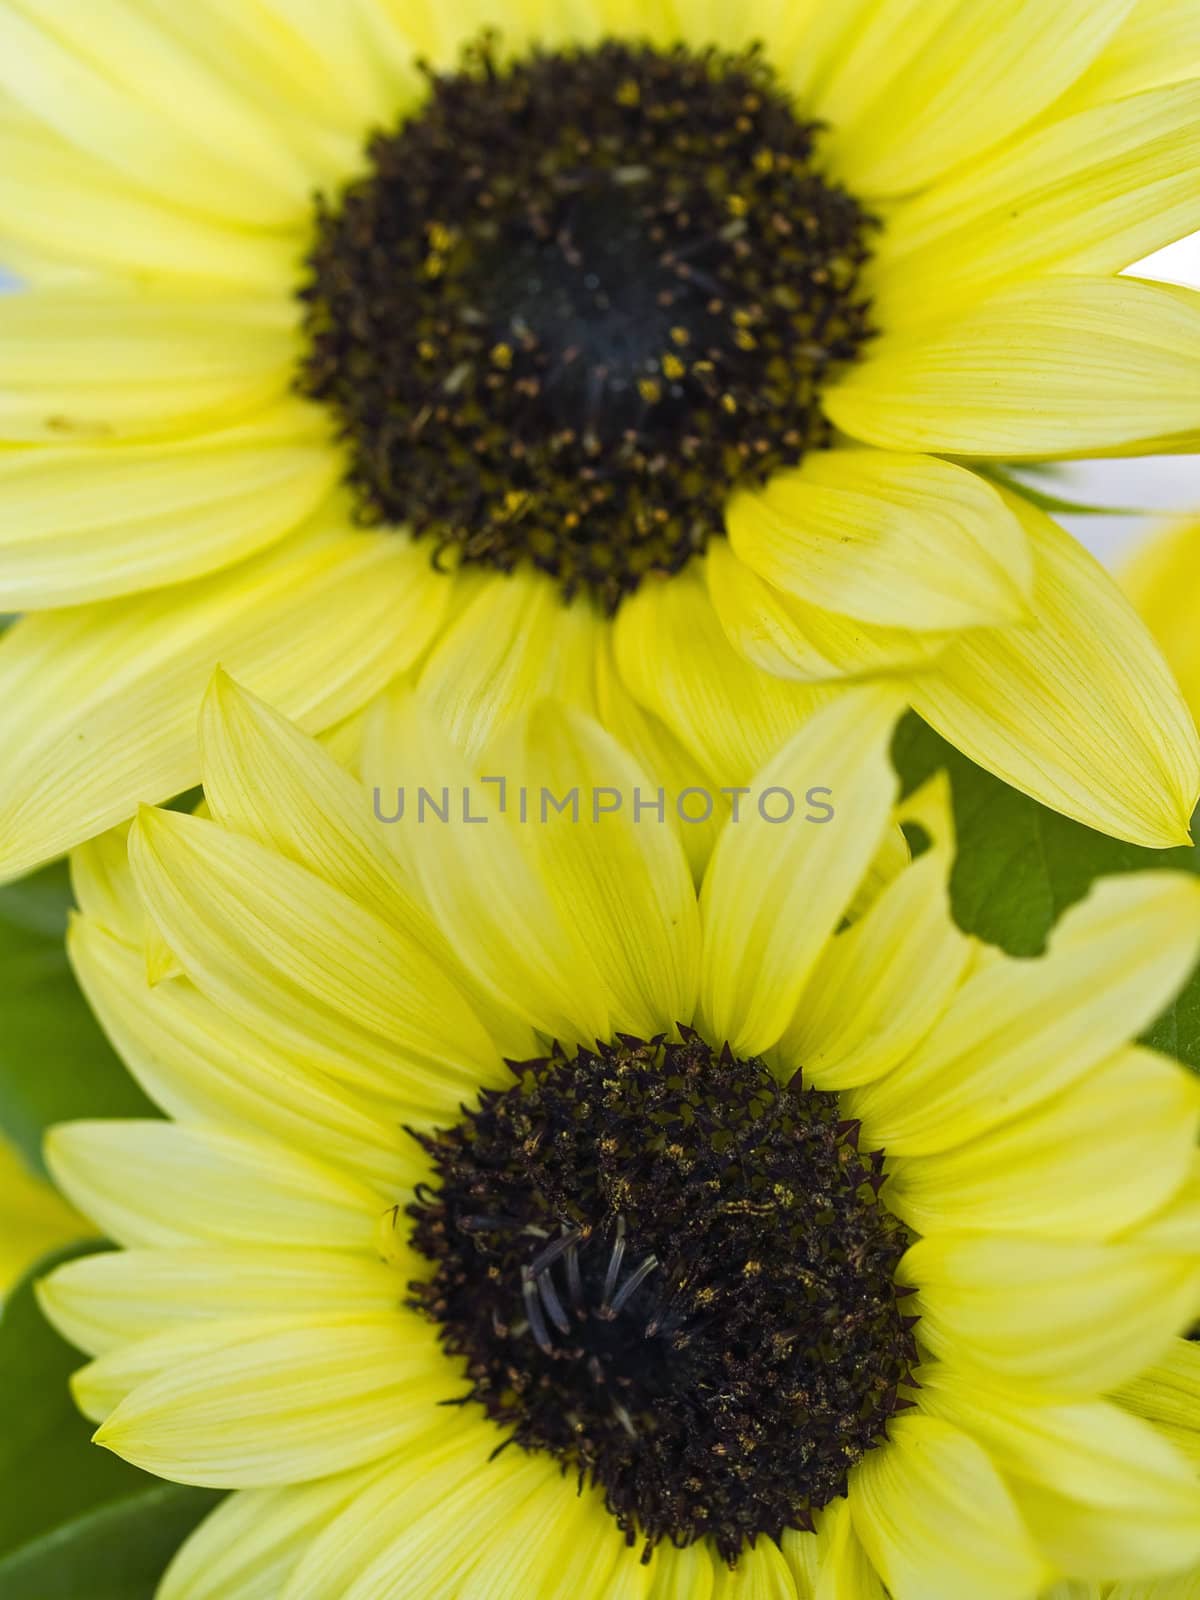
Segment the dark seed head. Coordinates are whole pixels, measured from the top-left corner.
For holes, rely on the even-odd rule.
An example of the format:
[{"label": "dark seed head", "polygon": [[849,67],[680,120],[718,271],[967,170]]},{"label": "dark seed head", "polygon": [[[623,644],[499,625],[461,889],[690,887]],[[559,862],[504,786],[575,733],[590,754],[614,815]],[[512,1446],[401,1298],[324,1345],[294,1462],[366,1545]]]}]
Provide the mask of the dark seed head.
[{"label": "dark seed head", "polygon": [[906,1229],[877,1198],[878,1153],[859,1153],[833,1095],[780,1083],[760,1060],[738,1060],[687,1031],[679,1043],[634,1040],[520,1064],[510,1090],[486,1092],[456,1127],[418,1136],[437,1178],[408,1209],[415,1249],[434,1265],[431,1278],[410,1284],[411,1303],[437,1323],[443,1347],[464,1364],[470,1395],[522,1447],[548,1451],[599,1489],[629,1542],[686,1544],[708,1535],[731,1564],[747,1541],[811,1526],[812,1513],[845,1491],[848,1470],[882,1437],[916,1357],[911,1318],[902,1313],[893,1274],[907,1243]]},{"label": "dark seed head", "polygon": [[800,118],[756,48],[734,55],[613,42],[501,64],[489,39],[469,49],[460,72],[429,76],[429,98],[420,113],[369,145],[370,171],[332,203],[318,202],[317,234],[303,287],[308,345],[299,387],[332,406],[349,453],[348,473],[364,521],[403,523],[446,555],[507,570],[527,561],[558,578],[566,595],[586,587],[612,607],[649,572],[675,572],[722,527],[724,498],[738,480],[759,480],[829,441],[819,390],[830,369],[853,358],[870,331],[858,280],[871,222],[848,193],[820,176],[814,157],[815,125]]}]

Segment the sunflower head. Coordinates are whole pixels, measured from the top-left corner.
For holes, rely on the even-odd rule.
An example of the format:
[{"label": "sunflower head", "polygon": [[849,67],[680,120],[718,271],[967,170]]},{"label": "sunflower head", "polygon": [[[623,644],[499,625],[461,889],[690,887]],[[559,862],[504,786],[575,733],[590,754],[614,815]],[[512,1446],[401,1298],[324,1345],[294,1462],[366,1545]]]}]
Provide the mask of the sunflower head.
[{"label": "sunflower head", "polygon": [[519,1064],[514,1088],[489,1095],[454,1128],[419,1137],[438,1178],[409,1208],[413,1245],[437,1270],[412,1286],[414,1304],[438,1324],[446,1352],[465,1359],[471,1395],[521,1446],[547,1450],[596,1483],[627,1538],[682,1545],[706,1536],[732,1565],[746,1541],[812,1525],[812,1513],[845,1492],[848,1471],[884,1434],[918,1354],[894,1275],[908,1239],[904,1224],[879,1201],[884,1152],[858,1153],[858,1123],[843,1121],[837,1095],[781,1083],[761,1059],[739,1060],[684,1025],[677,1041],[630,1038]]},{"label": "sunflower head", "polygon": [[490,40],[468,48],[460,72],[430,75],[426,106],[369,147],[370,172],[319,211],[318,237],[303,290],[309,346],[301,387],[332,406],[350,450],[350,476],[365,521],[403,524],[463,559],[507,570],[527,561],[556,577],[568,597],[579,587],[595,590],[611,608],[649,572],[674,573],[722,529],[722,502],[737,480],[761,481],[831,437],[818,400],[825,371],[853,356],[870,329],[857,275],[867,251],[868,218],[846,191],[823,176],[814,158],[815,126],[801,117],[758,48],[734,54],[614,42],[500,62]]},{"label": "sunflower head", "polygon": [[[74,1381],[101,1443],[162,1476],[237,1490],[176,1558],[161,1600],[242,1600],[268,1569],[285,1600],[364,1600],[402,1579],[415,1597],[571,1593],[649,1600],[758,1594],[804,1600],[829,1592],[1024,1600],[1044,1581],[1166,1571],[1200,1557],[1200,1485],[1166,1433],[1126,1404],[1198,1306],[1196,1084],[1175,1062],[1128,1043],[1180,986],[1200,947],[1200,892],[1193,878],[1157,871],[1105,881],[1062,919],[1044,958],[1018,961],[977,950],[948,917],[949,822],[938,786],[895,809],[887,750],[900,698],[866,688],[829,705],[755,778],[738,820],[726,823],[697,896],[676,826],[631,804],[653,782],[596,724],[547,703],[474,766],[416,706],[389,753],[439,804],[385,825],[362,787],[290,723],[223,679],[210,692],[203,721],[207,816],[154,811],[78,855],[73,961],[99,1016],[169,1122],[72,1124],[53,1132],[49,1159],[62,1186],[124,1248],[62,1267],[42,1287],[49,1314],[96,1358]],[[834,820],[780,822],[779,796],[823,776]],[[898,816],[920,822],[932,844],[914,863],[896,843]],[[576,786],[579,808],[537,802]]]}]

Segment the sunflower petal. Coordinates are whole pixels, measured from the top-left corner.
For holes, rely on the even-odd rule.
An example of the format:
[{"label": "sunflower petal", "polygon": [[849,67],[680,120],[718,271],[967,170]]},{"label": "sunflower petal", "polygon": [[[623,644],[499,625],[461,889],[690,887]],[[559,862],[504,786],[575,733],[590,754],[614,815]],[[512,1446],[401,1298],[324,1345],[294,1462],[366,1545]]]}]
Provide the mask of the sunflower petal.
[{"label": "sunflower petal", "polygon": [[[285,397],[294,361],[293,315],[286,300],[223,297],[153,298],[108,283],[43,288],[0,297],[0,440],[90,446],[175,433],[183,425],[227,425]],[[0,32],[9,13],[0,10]]]},{"label": "sunflower petal", "polygon": [[308,1484],[239,1492],[224,1499],[184,1542],[172,1560],[156,1592],[156,1600],[277,1600],[298,1556],[343,1508],[355,1500],[379,1474],[374,1465]]},{"label": "sunflower petal", "polygon": [[893,1419],[886,1444],[866,1455],[851,1477],[850,1500],[855,1531],[895,1600],[959,1600],[966,1594],[974,1600],[1018,1600],[1035,1593],[1050,1574],[1038,1555],[1009,1492],[982,1446],[940,1418],[916,1413]]},{"label": "sunflower petal", "polygon": [[873,276],[877,289],[874,305],[879,325],[892,330],[938,320],[1011,281],[1052,271],[1084,274],[1116,272],[1196,228],[1200,217],[1193,172],[1200,161],[1200,83],[1191,82],[1097,106],[1039,128],[958,177],[894,209],[881,240]]},{"label": "sunflower petal", "polygon": [[364,1254],[331,1249],[300,1248],[276,1242],[256,1245],[188,1243],[187,1248],[128,1249],[88,1255],[69,1261],[39,1281],[38,1302],[59,1332],[92,1356],[162,1333],[185,1322],[266,1320],[282,1309],[317,1320],[323,1316],[371,1314],[394,1309],[397,1298],[395,1269]]},{"label": "sunflower petal", "polygon": [[1088,70],[1071,89],[1059,109],[1115,100],[1147,89],[1200,76],[1200,15],[1191,0],[1138,0],[1126,20]]},{"label": "sunflower petal", "polygon": [[734,552],[770,584],[810,603],[884,627],[936,631],[1022,619],[1033,582],[1032,562],[1021,525],[993,488],[964,468],[929,457],[849,449],[815,453],[795,470],[777,474],[762,488],[735,492],[725,515]]},{"label": "sunflower petal", "polygon": [[377,1220],[386,1203],[375,1191],[315,1161],[269,1142],[221,1131],[153,1121],[115,1120],[59,1124],[47,1134],[46,1160],[59,1187],[112,1237],[131,1246],[162,1247],[198,1242],[292,1245],[371,1252]]},{"label": "sunflower petal", "polygon": [[659,717],[718,784],[746,784],[753,775],[835,690],[772,677],[754,668],[730,645],[708,595],[703,574],[690,569],[664,582],[645,581],[617,612],[614,637],[617,663],[623,682],[639,703]]},{"label": "sunflower petal", "polygon": [[711,1600],[796,1600],[797,1590],[790,1568],[779,1548],[771,1539],[761,1539],[752,1547],[743,1547],[736,1566],[732,1569],[723,1563],[717,1564]]},{"label": "sunflower petal", "polygon": [[364,1178],[388,1195],[420,1176],[418,1151],[402,1149],[396,1135],[396,1105],[376,1102],[327,1076],[301,1047],[290,1050],[257,1033],[196,990],[185,977],[150,989],[138,954],[86,916],[74,920],[67,939],[74,971],[95,1014],[132,1074],[150,1097],[171,1116],[183,1121],[220,1122],[271,1137]]},{"label": "sunflower petal", "polygon": [[1163,1353],[1176,1330],[1186,1323],[1197,1298],[1197,1255],[1144,1249],[1138,1241],[1109,1243],[1007,1235],[937,1234],[912,1244],[899,1266],[898,1280],[916,1288],[911,1310],[921,1318],[922,1346],[973,1381],[977,1377],[1012,1388],[1033,1404],[1093,1397],[1126,1381]]},{"label": "sunflower petal", "polygon": [[417,689],[453,740],[472,755],[498,734],[507,720],[541,700],[555,696],[589,711],[594,703],[593,670],[598,619],[586,600],[565,605],[553,581],[541,572],[519,572],[509,575],[490,574],[477,585],[467,585],[463,602],[434,645],[421,670]]},{"label": "sunflower petal", "polygon": [[144,808],[131,835],[131,863],[146,906],[193,982],[210,1000],[287,1050],[307,1053],[311,1060],[370,1093],[441,1114],[467,1093],[502,1074],[497,1051],[444,965],[423,946],[419,929],[389,924],[303,868],[254,842],[203,819]]},{"label": "sunflower petal", "polygon": [[[257,232],[200,217],[140,190],[82,150],[57,137],[35,118],[15,115],[12,104],[0,105],[6,158],[0,173],[0,232],[5,242],[5,266],[22,268],[26,249],[63,269],[82,268],[101,273],[168,276],[180,282],[201,280],[235,290],[274,294],[296,274],[298,238]],[[10,241],[17,244],[15,264]]]},{"label": "sunflower petal", "polygon": [[792,1570],[799,1600],[886,1600],[881,1580],[875,1566],[868,1558],[854,1529],[849,1499],[841,1499],[825,1507],[819,1517],[815,1533],[802,1533],[786,1529],[781,1540],[782,1551]]},{"label": "sunflower petal", "polygon": [[1058,0],[1050,7],[1041,0],[892,0],[873,9],[813,110],[831,124],[828,156],[857,192],[872,196],[912,192],[982,153],[1049,107],[1104,47],[1132,7],[1132,0]]},{"label": "sunflower petal", "polygon": [[1004,1474],[1039,1546],[1056,1568],[1086,1577],[1109,1578],[1186,1566],[1200,1559],[1200,1490],[1191,1466],[1153,1427],[1106,1402],[1030,1407],[1014,1403],[1012,1396],[936,1366],[923,1376],[923,1405],[978,1440]]},{"label": "sunflower petal", "polygon": [[892,1074],[853,1092],[854,1114],[865,1120],[871,1136],[894,1156],[919,1156],[952,1149],[1025,1112],[1072,1085],[1148,1025],[1184,983],[1200,947],[1200,884],[1190,875],[1154,871],[1099,880],[1084,901],[1065,912],[1052,934],[1046,955],[1032,960],[997,956],[968,979],[923,1044]]},{"label": "sunflower petal", "polygon": [[[216,663],[310,731],[328,727],[362,705],[419,653],[440,621],[446,581],[430,571],[426,556],[399,537],[359,534],[312,538],[189,586],[18,621],[0,639],[0,759],[8,776],[0,810],[0,877],[19,874],[132,814],[140,800],[160,800],[182,791],[199,778],[199,750],[195,729],[201,699]],[[347,633],[354,635],[356,649],[346,650]]]},{"label": "sunflower petal", "polygon": [[308,207],[310,176],[265,119],[259,119],[253,99],[235,95],[133,5],[112,0],[102,33],[84,0],[63,0],[50,14],[37,4],[17,2],[0,12],[0,82],[12,97],[45,120],[66,140],[101,158],[140,186],[170,201],[185,193],[194,209],[264,228],[304,221]]},{"label": "sunflower petal", "polygon": [[116,1409],[96,1435],[96,1442],[159,1476],[214,1487],[253,1488],[323,1477],[378,1459],[436,1426],[438,1376],[450,1376],[434,1341],[415,1319],[393,1312],[265,1333],[181,1363],[138,1386]]},{"label": "sunflower petal", "polygon": [[314,430],[310,408],[288,404],[271,410],[251,425],[178,443],[10,451],[0,455],[0,492],[8,509],[0,540],[0,609],[13,612],[92,601],[195,578],[253,554],[303,522],[325,500],[339,474],[339,456]]},{"label": "sunflower petal", "polygon": [[1200,791],[1200,742],[1191,713],[1148,629],[1094,558],[1041,511],[1011,496],[1035,555],[1034,619],[1028,626],[966,634],[943,653],[931,671],[913,678],[911,705],[955,746],[1018,789],[1096,829],[1154,849],[1189,842],[1188,825]]},{"label": "sunflower petal", "polygon": [[946,635],[900,628],[886,628],[830,612],[771,586],[735,555],[729,545],[720,540],[709,549],[706,566],[710,600],[730,642],[739,653],[761,670],[778,678],[818,684],[828,680],[852,680],[918,670],[936,660],[948,641]]},{"label": "sunflower petal", "polygon": [[[726,825],[710,864],[700,900],[704,933],[701,973],[701,1007],[711,1038],[727,1041],[741,1055],[758,1053],[776,1043],[793,1017],[805,983],[872,858],[886,826],[896,786],[886,751],[903,702],[891,689],[875,686],[846,692],[814,717],[758,775],[743,817]],[[834,808],[832,839],[801,809],[815,782]],[[792,796],[797,808],[782,823],[764,799],[769,790]]]},{"label": "sunflower petal", "polygon": [[1162,1207],[1186,1179],[1191,1166],[1200,1116],[1200,1085],[1181,1065],[1147,1050],[1127,1046],[1080,1083],[1030,1113],[949,1151],[893,1162],[888,1189],[889,1206],[921,1234],[948,1231],[1016,1231],[1083,1238],[1110,1238]]},{"label": "sunflower petal", "polygon": [[1200,293],[1128,278],[1048,277],[1003,290],[937,327],[888,333],[829,389],[823,400],[828,415],[846,434],[881,448],[1018,460],[1091,455],[1108,448],[1195,434],[1200,425],[1200,399],[1193,379],[1200,359]]},{"label": "sunflower petal", "polygon": [[962,981],[972,952],[972,944],[955,926],[950,911],[947,883],[950,854],[935,848],[897,874],[862,919],[830,940],[814,967],[794,1015],[777,1048],[781,1058],[802,1063],[806,1081],[822,1089],[845,1089],[882,1077],[908,1055],[941,1017]]},{"label": "sunflower petal", "polygon": [[[517,1451],[504,1452],[491,1463],[487,1458],[498,1438],[492,1429],[473,1417],[443,1411],[438,1426],[416,1450],[404,1449],[379,1477],[352,1500],[300,1558],[282,1592],[281,1600],[346,1600],[366,1574],[373,1574],[369,1595],[401,1592],[418,1600],[455,1592],[456,1577],[488,1543],[491,1532],[534,1494],[551,1488],[547,1459]],[[403,1579],[385,1587],[387,1570],[400,1562]],[[446,1539],[447,1519],[452,1520],[455,1538]],[[404,1505],[404,1518],[394,1517],[396,1505]]]}]

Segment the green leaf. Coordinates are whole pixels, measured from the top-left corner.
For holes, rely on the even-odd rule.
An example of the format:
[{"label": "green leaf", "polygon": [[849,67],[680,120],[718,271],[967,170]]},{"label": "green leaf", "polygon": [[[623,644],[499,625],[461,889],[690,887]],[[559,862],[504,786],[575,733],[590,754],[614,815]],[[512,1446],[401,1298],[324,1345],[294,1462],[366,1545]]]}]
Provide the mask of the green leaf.
[{"label": "green leaf", "polygon": [[149,1487],[125,1499],[101,1507],[27,1545],[7,1560],[0,1559],[0,1591],[6,1600],[108,1600],[152,1600],[159,1580],[177,1549],[218,1497],[214,1494],[152,1479]]},{"label": "green leaf", "polygon": [[[1050,930],[1067,907],[1083,898],[1096,877],[1150,869],[1182,870],[1200,875],[1200,845],[1157,851],[1114,840],[1041,805],[971,762],[911,713],[898,728],[891,755],[906,794],[939,769],[947,770],[952,787],[958,851],[951,876],[951,902],[955,920],[964,930],[1019,957],[1041,954]],[[1147,1033],[1145,1040],[1200,1071],[1200,968],[1178,997]]]},{"label": "green leaf", "polygon": [[19,1146],[32,1166],[42,1169],[41,1143],[44,1129],[54,1122],[78,1116],[149,1116],[157,1113],[108,1044],[76,984],[65,954],[64,936],[71,895],[66,865],[60,861],[21,881],[0,888],[0,1067],[0,1130]]},{"label": "green leaf", "polygon": [[158,1579],[179,1543],[218,1499],[218,1494],[161,1482],[91,1443],[92,1425],[77,1412],[69,1392],[68,1377],[85,1359],[50,1328],[36,1305],[32,1281],[59,1261],[98,1247],[87,1245],[44,1262],[12,1292],[0,1316],[0,1392],[4,1397],[4,1420],[0,1435],[0,1595],[10,1600],[151,1600]]}]

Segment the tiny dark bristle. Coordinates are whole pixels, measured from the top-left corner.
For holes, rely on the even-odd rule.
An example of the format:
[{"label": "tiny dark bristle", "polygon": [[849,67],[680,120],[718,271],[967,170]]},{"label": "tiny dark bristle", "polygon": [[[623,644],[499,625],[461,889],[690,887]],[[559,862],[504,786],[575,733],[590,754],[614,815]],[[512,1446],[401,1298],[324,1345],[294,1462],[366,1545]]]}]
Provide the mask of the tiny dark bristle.
[{"label": "tiny dark bristle", "polygon": [[458,1125],[419,1136],[436,1175],[408,1208],[415,1250],[433,1265],[430,1279],[409,1284],[411,1303],[437,1323],[444,1348],[463,1367],[472,1398],[524,1449],[549,1451],[583,1483],[594,1482],[629,1543],[711,1539],[729,1563],[754,1539],[812,1527],[813,1513],[845,1492],[848,1470],[878,1442],[912,1386],[915,1318],[903,1312],[893,1275],[909,1240],[905,1228],[872,1192],[877,1162],[856,1150],[857,1123],[839,1121],[838,1096],[779,1082],[759,1059],[743,1060],[688,1031],[680,1043],[632,1040],[520,1064],[508,1092],[488,1094]]}]

